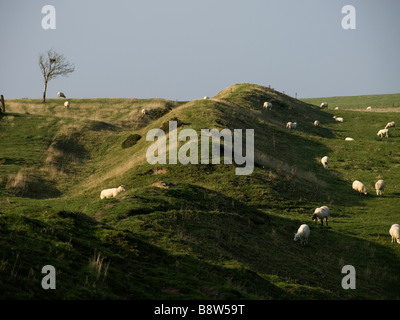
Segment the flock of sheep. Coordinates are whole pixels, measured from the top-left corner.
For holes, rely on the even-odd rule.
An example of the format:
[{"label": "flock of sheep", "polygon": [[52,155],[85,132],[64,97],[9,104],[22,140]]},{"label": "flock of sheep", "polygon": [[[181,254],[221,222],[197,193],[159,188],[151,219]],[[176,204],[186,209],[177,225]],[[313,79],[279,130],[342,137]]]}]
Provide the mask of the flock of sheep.
[{"label": "flock of sheep", "polygon": [[[330,209],[326,206],[322,206],[316,209],[312,215],[312,219],[317,224],[320,219],[322,227],[323,225],[324,218],[328,227],[328,219],[330,215]],[[307,244],[310,233],[310,227],[306,224],[301,224],[294,236],[294,241],[300,240],[301,244]],[[122,192],[126,191],[124,186],[122,185],[117,188],[103,189],[100,194],[100,198],[102,199],[115,197]],[[400,226],[397,224],[393,224],[390,229],[389,232],[392,238],[392,242],[396,242],[400,244]],[[363,183],[357,180],[355,180],[352,185],[353,190],[357,191],[358,193],[367,195],[368,193],[367,189]],[[376,194],[381,195],[386,186],[385,182],[382,180],[378,180],[375,184]],[[384,133],[388,138],[388,131],[390,127],[395,127],[395,122],[389,122],[384,129],[380,130],[377,134],[382,137]],[[330,165],[330,160],[328,156],[324,156],[320,161],[325,169]],[[287,122],[286,127],[290,130],[295,130],[297,126],[297,122]],[[264,102],[263,108],[270,110],[272,109],[272,102]],[[140,112],[144,115],[149,115],[149,110],[144,109]],[[344,122],[343,118],[334,116],[334,119],[339,122]],[[320,105],[321,108],[328,108],[328,103],[325,102]],[[59,92],[57,96],[66,98],[63,93]],[[320,123],[317,119],[314,124],[317,128]],[[346,140],[355,140],[352,138],[346,138]],[[208,97],[204,97],[204,99],[208,99]]]},{"label": "flock of sheep", "polygon": [[[294,236],[294,241],[300,240],[301,244],[307,244],[310,233],[310,227],[306,224],[301,224]],[[328,225],[328,220],[330,213],[328,206],[321,206],[323,207],[316,208],[311,219],[317,223],[318,219],[321,221],[321,225],[323,225],[323,220],[326,219],[326,225]],[[400,226],[397,224],[393,224],[390,229],[389,232],[392,238],[392,242],[396,242],[400,244]],[[355,179],[352,184],[352,189],[361,194],[367,195],[368,193],[367,189],[363,183]],[[395,127],[396,123],[393,121],[386,124],[384,129],[379,130],[377,134],[381,138],[384,136],[388,137],[389,132],[389,128]],[[386,186],[385,181],[380,179],[375,184],[376,195],[381,195]],[[321,159],[322,166],[326,169],[330,163],[330,158],[324,155]],[[286,128],[290,130],[295,130],[297,126],[297,122],[286,122]],[[268,110],[272,110],[272,104],[266,101],[263,106]],[[332,116],[338,122],[344,122],[343,117]],[[320,109],[328,108],[328,103],[324,102],[320,105]],[[315,119],[314,124],[315,128],[320,126],[320,122]],[[350,137],[346,137],[345,140],[350,141],[355,140]],[[366,109],[371,111],[371,106]],[[338,110],[337,106],[334,110]]]}]

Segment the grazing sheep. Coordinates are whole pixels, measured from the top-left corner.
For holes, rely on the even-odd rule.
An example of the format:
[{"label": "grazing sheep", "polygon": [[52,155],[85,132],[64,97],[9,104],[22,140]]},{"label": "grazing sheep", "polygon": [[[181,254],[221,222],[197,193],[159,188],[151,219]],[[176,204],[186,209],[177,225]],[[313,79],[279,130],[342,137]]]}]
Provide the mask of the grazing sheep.
[{"label": "grazing sheep", "polygon": [[384,180],[379,180],[375,183],[375,187],[377,195],[381,195],[384,190],[386,186]]},{"label": "grazing sheep", "polygon": [[67,97],[63,94],[65,93],[59,92],[57,94],[58,98],[62,97],[60,98],[65,98]]},{"label": "grazing sheep", "polygon": [[208,100],[210,98],[208,96],[204,96],[203,98],[204,100]]},{"label": "grazing sheep", "polygon": [[381,138],[382,138],[384,134],[387,139],[389,135],[389,129],[385,128],[386,129],[382,129],[378,131],[377,135]]},{"label": "grazing sheep", "polygon": [[286,127],[287,128],[290,130],[295,130],[297,127],[297,122],[287,122]]},{"label": "grazing sheep", "polygon": [[319,127],[320,123],[317,119],[316,121],[315,119],[314,124],[315,127]]},{"label": "grazing sheep", "polygon": [[390,229],[389,232],[392,238],[392,241],[393,243],[396,242],[400,244],[400,226],[397,224],[393,224]]},{"label": "grazing sheep", "polygon": [[326,221],[326,225],[328,226],[328,220],[330,213],[330,211],[328,207],[326,206],[322,206],[320,207],[315,209],[315,210],[312,216],[312,220],[316,222],[314,223],[317,224],[319,218],[321,220],[321,224],[323,227],[323,221],[325,217]]},{"label": "grazing sheep", "polygon": [[339,110],[339,107],[335,107],[334,110]]},{"label": "grazing sheep", "polygon": [[294,240],[295,241],[296,241],[300,240],[301,244],[301,245],[306,244],[308,243],[308,239],[310,234],[310,229],[308,225],[306,224],[302,224],[298,229],[297,233],[295,233]]},{"label": "grazing sheep", "polygon": [[395,127],[396,125],[397,124],[393,121],[388,123],[387,124],[385,127],[385,129],[387,129],[391,127]]},{"label": "grazing sheep", "polygon": [[334,119],[338,122],[344,122],[344,119],[341,117],[333,116]]},{"label": "grazing sheep", "polygon": [[141,112],[143,115],[150,115],[150,112],[146,109],[142,109]]},{"label": "grazing sheep", "polygon": [[366,196],[368,193],[367,189],[363,183],[357,180],[355,180],[352,184],[352,188],[356,191],[361,195],[361,193],[365,194]]},{"label": "grazing sheep", "polygon": [[348,137],[347,138],[346,136],[345,141],[354,141],[354,138]]},{"label": "grazing sheep", "polygon": [[328,108],[328,103],[326,102],[322,102],[320,106],[320,108]]},{"label": "grazing sheep", "polygon": [[263,107],[264,108],[268,110],[272,110],[272,103],[270,102],[264,102]]},{"label": "grazing sheep", "polygon": [[124,186],[122,185],[117,188],[105,189],[101,191],[100,197],[101,199],[108,198],[116,197],[119,193],[126,191]]},{"label": "grazing sheep", "polygon": [[373,108],[370,106],[369,106],[365,109],[369,111]]},{"label": "grazing sheep", "polygon": [[328,156],[324,156],[321,160],[321,162],[324,168],[326,169],[328,166],[330,162],[330,158]]},{"label": "grazing sheep", "polygon": [[69,108],[70,104],[69,101],[65,101],[64,106],[65,108]]}]

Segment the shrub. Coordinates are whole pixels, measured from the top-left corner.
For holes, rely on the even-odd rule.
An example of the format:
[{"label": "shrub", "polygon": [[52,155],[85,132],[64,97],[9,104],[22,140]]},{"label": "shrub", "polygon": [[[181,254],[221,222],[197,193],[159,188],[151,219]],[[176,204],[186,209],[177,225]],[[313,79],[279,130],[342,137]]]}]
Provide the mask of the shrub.
[{"label": "shrub", "polygon": [[152,115],[154,119],[156,119],[160,118],[172,110],[171,105],[167,103],[165,107],[164,108],[160,108],[154,111]]},{"label": "shrub", "polygon": [[170,120],[163,123],[160,129],[164,131],[164,132],[168,132],[169,130],[169,121],[176,121],[177,123],[177,127],[179,127],[183,125],[183,122],[177,118],[175,117],[171,119]]},{"label": "shrub", "polygon": [[122,142],[122,148],[124,148],[124,149],[132,146],[136,144],[141,138],[142,137],[138,134],[132,134],[128,136],[127,139]]}]

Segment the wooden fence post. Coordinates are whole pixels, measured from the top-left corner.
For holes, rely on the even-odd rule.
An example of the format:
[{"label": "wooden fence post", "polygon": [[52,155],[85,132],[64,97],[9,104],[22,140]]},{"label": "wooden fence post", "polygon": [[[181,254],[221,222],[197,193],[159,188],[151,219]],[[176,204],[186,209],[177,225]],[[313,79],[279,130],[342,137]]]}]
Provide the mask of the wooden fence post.
[{"label": "wooden fence post", "polygon": [[5,113],[5,106],[4,97],[2,94],[0,97],[1,105],[2,109],[1,107],[2,110],[0,110],[1,111],[4,113]]}]

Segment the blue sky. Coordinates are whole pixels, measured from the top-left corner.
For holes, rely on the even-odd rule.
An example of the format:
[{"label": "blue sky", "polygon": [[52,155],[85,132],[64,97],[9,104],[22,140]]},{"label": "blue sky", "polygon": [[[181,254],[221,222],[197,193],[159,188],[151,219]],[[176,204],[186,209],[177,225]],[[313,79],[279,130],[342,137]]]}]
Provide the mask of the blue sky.
[{"label": "blue sky", "polygon": [[[64,91],[69,98],[101,98],[105,97],[148,98],[163,98],[175,100],[190,100],[214,95],[232,84],[248,82],[272,87],[297,98],[394,93],[400,92],[400,18],[400,1],[394,0],[206,0],[148,0],[137,1],[69,0],[1,0],[0,38],[2,42],[0,53],[0,92],[6,98],[42,98],[43,80],[38,64],[39,55],[50,49],[62,54],[75,65],[75,72],[66,77],[60,77],[49,82],[47,98],[55,98],[57,91]],[[53,5],[56,10],[56,30],[42,29],[42,8],[46,5]],[[342,29],[342,8],[351,4],[356,10],[356,30]]]}]

